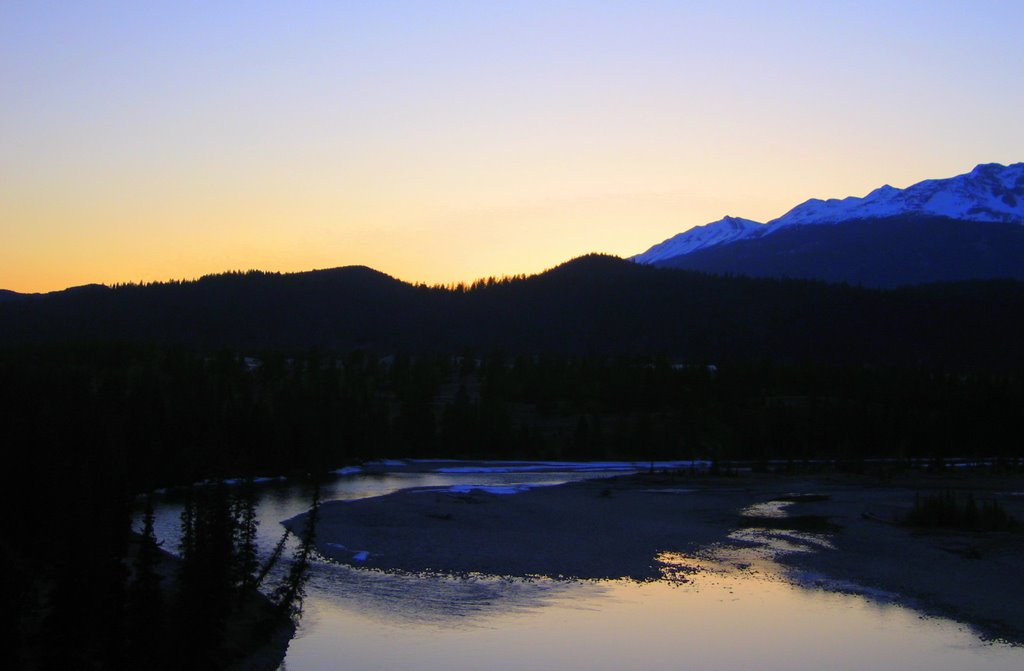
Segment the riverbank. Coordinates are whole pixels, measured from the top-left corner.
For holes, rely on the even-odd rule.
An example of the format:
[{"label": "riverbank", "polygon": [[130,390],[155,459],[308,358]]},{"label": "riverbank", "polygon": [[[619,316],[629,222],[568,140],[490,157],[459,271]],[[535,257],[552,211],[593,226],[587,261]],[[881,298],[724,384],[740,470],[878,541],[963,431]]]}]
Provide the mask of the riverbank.
[{"label": "riverbank", "polygon": [[[281,665],[286,655],[289,644],[296,632],[296,624],[286,617],[282,617],[276,606],[266,595],[254,588],[246,591],[224,627],[223,644],[224,662],[228,671],[276,671]],[[161,580],[162,596],[165,603],[172,604],[176,598],[177,580],[181,567],[181,558],[161,548],[155,569]],[[140,536],[132,534],[129,551],[132,558],[137,553]]]},{"label": "riverbank", "polygon": [[[627,476],[530,489],[414,489],[376,498],[323,504],[317,536],[317,551],[332,560],[369,568],[412,572],[479,573],[522,577],[659,579],[675,569],[658,556],[695,556],[723,548],[751,548],[759,542],[756,532],[762,527],[774,534],[793,526],[795,538],[811,536],[813,551],[778,553],[772,557],[788,579],[827,588],[881,590],[926,611],[946,615],[974,625],[983,634],[1024,642],[1024,586],[1019,579],[1024,567],[1024,537],[1019,533],[918,532],[892,523],[913,506],[915,491],[955,488],[998,497],[1009,513],[1024,520],[1024,479],[960,478],[940,480],[923,476],[896,483],[844,477],[807,477],[749,474],[737,477],[679,476]],[[294,530],[302,519],[301,515],[284,523]],[[793,494],[818,494],[781,502]]]}]

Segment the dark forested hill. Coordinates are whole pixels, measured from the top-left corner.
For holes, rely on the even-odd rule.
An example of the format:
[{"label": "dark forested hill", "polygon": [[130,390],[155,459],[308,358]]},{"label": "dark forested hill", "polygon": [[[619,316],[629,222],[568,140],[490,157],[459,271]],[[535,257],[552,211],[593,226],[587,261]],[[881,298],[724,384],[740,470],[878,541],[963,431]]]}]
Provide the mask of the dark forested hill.
[{"label": "dark forested hill", "polygon": [[689,361],[772,359],[776,361],[1004,368],[1024,365],[1024,284],[1007,280],[937,284],[887,291],[810,281],[724,277],[639,265],[613,257],[590,255],[532,277],[483,282],[454,289],[413,286],[362,266],[294,274],[236,273],[206,277],[196,281],[109,287],[93,286],[0,303],[0,343],[116,341],[236,348],[326,348],[338,350],[419,351],[501,350],[524,353],[663,354]]}]

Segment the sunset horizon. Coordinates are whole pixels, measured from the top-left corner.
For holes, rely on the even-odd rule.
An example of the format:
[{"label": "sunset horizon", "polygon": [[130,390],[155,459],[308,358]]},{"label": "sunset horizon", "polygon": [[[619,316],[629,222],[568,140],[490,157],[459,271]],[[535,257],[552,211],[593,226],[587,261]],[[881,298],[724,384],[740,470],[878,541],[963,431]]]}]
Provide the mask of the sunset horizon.
[{"label": "sunset horizon", "polygon": [[[0,289],[28,294],[47,293],[96,284],[108,286],[135,285],[175,282],[193,282],[205,277],[225,274],[255,272],[285,274],[297,274],[324,271],[350,267],[366,267],[409,284],[445,287],[466,286],[493,278],[502,279],[537,275],[582,256],[606,254],[626,259],[636,256],[643,257],[641,253],[618,254],[596,249],[578,253],[558,260],[548,265],[510,272],[484,274],[468,278],[445,279],[430,281],[416,277],[402,276],[398,271],[392,272],[368,263],[357,262],[313,267],[280,268],[262,267],[244,267],[222,268],[191,276],[146,277],[139,279],[108,279],[84,282],[41,291],[22,291],[4,286]],[[808,198],[803,203],[815,200],[840,200],[860,197],[851,194],[846,196],[828,196],[820,199]],[[675,232],[676,236],[715,222],[706,222]],[[648,251],[659,246],[658,241],[653,241],[644,249]],[[987,165],[1005,167],[1001,164],[981,162],[978,167]],[[724,219],[736,218],[732,214],[722,215]],[[943,178],[932,176],[928,181],[935,181]],[[793,208],[787,208],[787,212],[801,204],[796,202]],[[735,215],[740,218],[750,220],[744,215]],[[777,220],[780,216],[765,221]],[[888,188],[894,185],[884,184]]]},{"label": "sunset horizon", "polygon": [[1024,60],[1019,34],[1024,11],[1012,5],[947,3],[813,7],[783,3],[601,5],[561,2],[477,6],[407,3],[366,6],[315,2],[298,12],[261,4],[244,11],[153,3],[134,5],[8,3],[0,8],[0,89],[10,92],[0,116],[0,288],[22,292],[46,292],[87,283],[152,282],[249,268],[285,272],[359,264],[408,281],[440,284],[536,272],[591,251],[629,257],[677,233],[732,215],[766,222],[808,198],[838,198],[963,172],[982,162],[1010,163],[1024,157],[1024,135],[1014,113],[1024,101],[1010,64]]}]

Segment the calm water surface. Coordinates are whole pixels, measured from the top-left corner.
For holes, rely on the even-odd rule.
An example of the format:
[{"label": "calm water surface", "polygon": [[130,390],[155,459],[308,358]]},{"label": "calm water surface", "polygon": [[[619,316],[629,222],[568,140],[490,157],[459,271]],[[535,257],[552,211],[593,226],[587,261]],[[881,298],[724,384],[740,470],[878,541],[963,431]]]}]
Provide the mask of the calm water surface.
[{"label": "calm water surface", "polygon": [[[431,669],[451,671],[522,669],[828,669],[1014,670],[1024,669],[1024,648],[983,642],[967,627],[947,620],[928,618],[889,599],[799,587],[786,580],[771,554],[787,550],[806,551],[828,540],[822,537],[795,544],[764,537],[761,549],[712,548],[700,557],[664,557],[669,564],[663,580],[640,584],[627,581],[574,582],[513,580],[484,576],[461,578],[380,574],[323,561],[316,564],[309,584],[304,617],[282,668],[288,671]],[[321,492],[325,501],[382,495],[408,487],[470,485],[551,484],[601,475],[558,468],[520,472],[434,472],[462,468],[464,464],[422,463],[339,477]],[[281,534],[279,522],[307,510],[311,491],[301,485],[279,482],[260,485],[260,553],[266,558]],[[179,504],[171,493],[162,499],[157,512],[157,534],[171,550],[177,545]]]}]

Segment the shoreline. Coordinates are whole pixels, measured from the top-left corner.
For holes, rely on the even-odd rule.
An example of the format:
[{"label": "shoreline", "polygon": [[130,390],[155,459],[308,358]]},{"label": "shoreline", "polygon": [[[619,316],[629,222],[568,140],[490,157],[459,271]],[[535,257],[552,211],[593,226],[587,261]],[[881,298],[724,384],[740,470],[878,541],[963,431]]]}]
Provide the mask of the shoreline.
[{"label": "shoreline", "polygon": [[[235,613],[235,617],[226,622],[225,648],[229,653],[225,668],[229,671],[276,671],[284,661],[289,646],[297,631],[296,625],[289,619],[277,617],[273,604],[267,595],[254,588],[243,596],[247,607]],[[160,575],[162,596],[170,601],[174,596],[173,588],[182,560],[180,556],[159,547],[159,559],[156,572]],[[131,542],[137,546],[140,536],[133,531]],[[252,633],[258,629],[267,629],[266,636],[259,636]]]},{"label": "shoreline", "polygon": [[[811,542],[802,552],[776,552],[771,558],[785,578],[796,585],[846,591],[842,584],[892,594],[902,603],[927,613],[949,617],[971,626],[982,636],[1023,644],[1024,635],[1024,532],[920,531],[889,523],[913,505],[915,491],[948,487],[998,495],[1007,512],[1024,522],[1024,476],[937,478],[921,475],[894,482],[830,475],[665,476],[637,474],[498,493],[479,488],[405,490],[377,498],[323,503],[317,530],[317,551],[329,560],[364,568],[412,573],[483,574],[524,578],[657,580],[671,573],[672,567],[655,559],[660,552],[694,557],[717,548],[752,549],[765,539],[792,531],[787,542]],[[305,516],[300,515],[282,523],[294,532]],[[778,501],[791,494],[815,494],[792,501]],[[753,514],[769,505],[769,518]]]}]

